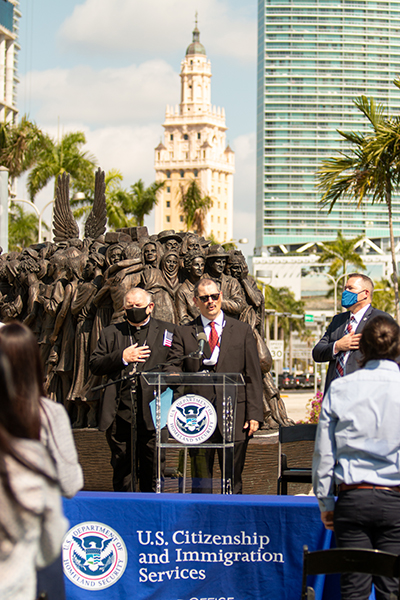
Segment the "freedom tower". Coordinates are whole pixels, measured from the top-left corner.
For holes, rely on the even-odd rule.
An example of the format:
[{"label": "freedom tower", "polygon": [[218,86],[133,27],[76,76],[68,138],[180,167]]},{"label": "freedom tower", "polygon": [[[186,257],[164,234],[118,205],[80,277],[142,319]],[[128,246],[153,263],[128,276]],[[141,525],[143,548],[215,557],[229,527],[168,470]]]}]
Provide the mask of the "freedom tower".
[{"label": "freedom tower", "polygon": [[[258,31],[258,61],[256,255],[274,246],[285,252],[311,242],[333,240],[340,229],[346,238],[362,234],[380,244],[383,237],[387,248],[388,231],[386,206],[369,204],[357,210],[355,204],[338,203],[330,215],[317,204],[322,194],[316,190],[315,174],[323,159],[336,155],[337,150],[346,148],[337,131],[364,131],[367,121],[353,104],[353,98],[362,95],[370,96],[387,107],[389,116],[400,116],[400,90],[394,86],[393,80],[400,76],[400,2],[371,0],[259,0]],[[393,216],[396,237],[400,237],[400,197],[394,197]]]}]

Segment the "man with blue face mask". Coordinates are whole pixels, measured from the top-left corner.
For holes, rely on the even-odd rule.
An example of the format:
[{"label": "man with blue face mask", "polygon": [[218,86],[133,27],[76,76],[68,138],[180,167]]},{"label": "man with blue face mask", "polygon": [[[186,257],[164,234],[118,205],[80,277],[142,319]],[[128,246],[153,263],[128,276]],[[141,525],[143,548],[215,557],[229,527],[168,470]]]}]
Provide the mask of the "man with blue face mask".
[{"label": "man with blue face mask", "polygon": [[359,346],[362,331],[367,321],[378,315],[389,315],[371,306],[374,285],[371,279],[364,274],[350,273],[342,295],[342,306],[349,310],[335,316],[321,339],[314,348],[312,354],[315,362],[330,362],[327,374],[324,393],[327,391],[332,380],[358,370],[361,357]]}]

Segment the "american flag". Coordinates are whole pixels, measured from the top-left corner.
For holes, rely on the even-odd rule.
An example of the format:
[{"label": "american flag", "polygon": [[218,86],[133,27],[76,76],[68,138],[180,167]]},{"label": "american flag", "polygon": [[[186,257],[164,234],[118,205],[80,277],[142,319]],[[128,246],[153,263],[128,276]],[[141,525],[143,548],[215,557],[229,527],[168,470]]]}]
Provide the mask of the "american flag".
[{"label": "american flag", "polygon": [[169,330],[165,330],[164,334],[163,345],[168,347],[172,347],[173,333],[168,331]]}]

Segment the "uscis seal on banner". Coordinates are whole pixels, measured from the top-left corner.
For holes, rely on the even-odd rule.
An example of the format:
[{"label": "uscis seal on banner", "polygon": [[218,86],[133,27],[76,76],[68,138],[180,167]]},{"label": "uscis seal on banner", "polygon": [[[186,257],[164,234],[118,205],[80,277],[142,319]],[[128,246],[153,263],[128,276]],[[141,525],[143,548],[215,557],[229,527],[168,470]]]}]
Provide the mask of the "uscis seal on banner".
[{"label": "uscis seal on banner", "polygon": [[121,536],[112,528],[102,523],[89,521],[81,523],[70,529],[64,538],[62,550],[64,574],[78,587],[95,591],[109,587],[116,583],[124,573],[127,563],[127,552],[125,544]]},{"label": "uscis seal on banner", "polygon": [[177,441],[187,444],[199,444],[207,440],[213,433],[216,427],[217,421],[216,411],[210,401],[201,396],[193,394],[188,394],[183,396],[173,403],[169,410],[168,414],[167,423],[169,432]]}]

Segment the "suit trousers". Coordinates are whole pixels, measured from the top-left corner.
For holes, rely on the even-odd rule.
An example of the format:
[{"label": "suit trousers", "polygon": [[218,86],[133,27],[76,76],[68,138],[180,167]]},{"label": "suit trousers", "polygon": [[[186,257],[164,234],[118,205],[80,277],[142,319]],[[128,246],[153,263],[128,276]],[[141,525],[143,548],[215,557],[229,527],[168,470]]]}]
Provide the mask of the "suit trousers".
[{"label": "suit trousers", "polygon": [[[337,546],[341,548],[349,547],[354,548],[376,549],[395,554],[400,554],[400,493],[395,491],[375,489],[370,490],[362,489],[352,489],[339,493],[334,512],[334,528]],[[341,593],[342,600],[368,600],[371,590],[372,583],[374,583],[376,600],[389,600],[391,591],[397,598],[398,580],[390,578],[374,576],[367,574],[349,573],[341,575]]]},{"label": "suit trousers", "polygon": [[[111,465],[113,468],[113,487],[114,491],[135,491],[132,487],[131,458],[131,422],[123,419],[117,414],[112,424],[106,431],[106,438],[111,451]],[[137,431],[136,456],[136,463],[133,467],[136,472],[139,485],[140,492],[155,492],[157,471],[156,464],[157,458],[155,449],[156,445],[156,435],[155,431],[149,431],[142,420],[138,418]]]}]

